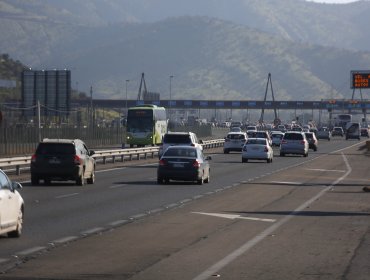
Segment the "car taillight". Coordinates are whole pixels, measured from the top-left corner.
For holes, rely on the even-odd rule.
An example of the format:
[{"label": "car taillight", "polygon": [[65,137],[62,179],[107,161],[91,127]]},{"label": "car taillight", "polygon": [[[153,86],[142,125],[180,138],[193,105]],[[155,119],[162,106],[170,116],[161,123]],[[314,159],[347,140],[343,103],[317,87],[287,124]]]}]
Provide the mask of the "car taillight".
[{"label": "car taillight", "polygon": [[287,141],[286,140],[282,140],[281,143],[282,144],[287,144]]},{"label": "car taillight", "polygon": [[198,160],[195,160],[193,163],[193,167],[198,168],[200,167],[200,164]]},{"label": "car taillight", "polygon": [[79,156],[75,155],[74,158],[74,163],[77,165],[81,165],[82,164],[82,160]]},{"label": "car taillight", "polygon": [[36,159],[37,157],[35,153],[33,156],[32,154],[31,161],[32,163],[36,162]]},{"label": "car taillight", "polygon": [[300,143],[303,145],[305,145],[306,141],[304,140],[303,139]]},{"label": "car taillight", "polygon": [[264,148],[264,152],[268,152],[268,147],[266,145]]},{"label": "car taillight", "polygon": [[191,146],[195,147],[195,144],[191,144]]},{"label": "car taillight", "polygon": [[168,163],[163,159],[162,158],[159,162],[160,167],[161,166],[164,166]]}]

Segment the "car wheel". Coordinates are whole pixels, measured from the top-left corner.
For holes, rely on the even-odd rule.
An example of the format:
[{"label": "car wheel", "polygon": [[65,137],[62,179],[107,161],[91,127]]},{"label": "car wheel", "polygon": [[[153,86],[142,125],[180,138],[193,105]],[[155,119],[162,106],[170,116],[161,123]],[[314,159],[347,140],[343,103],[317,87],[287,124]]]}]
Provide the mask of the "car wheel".
[{"label": "car wheel", "polygon": [[270,163],[270,159],[267,159],[266,162],[269,163]]},{"label": "car wheel", "polygon": [[93,168],[90,178],[87,178],[87,183],[90,184],[94,184],[95,180],[95,168]]},{"label": "car wheel", "polygon": [[157,179],[157,184],[163,184],[163,180],[164,182],[163,178],[159,177]]},{"label": "car wheel", "polygon": [[164,179],[164,183],[167,184],[169,184],[170,180],[168,179]]},{"label": "car wheel", "polygon": [[197,184],[199,185],[203,185],[204,182],[203,175],[202,176],[198,181],[197,179]]},{"label": "car wheel", "polygon": [[76,183],[78,186],[83,186],[85,184],[84,171],[83,171],[81,175],[77,178]]},{"label": "car wheel", "polygon": [[207,177],[204,181],[206,183],[210,183],[210,170]]},{"label": "car wheel", "polygon": [[225,149],[224,152],[224,154],[228,154],[229,152],[229,150]]},{"label": "car wheel", "polygon": [[22,233],[23,223],[23,212],[22,207],[19,211],[18,219],[17,222],[17,226],[16,230],[12,231],[8,233],[8,237],[15,238],[16,238],[20,237]]},{"label": "car wheel", "polygon": [[39,185],[39,178],[35,176],[32,176],[31,174],[31,184],[34,185]]},{"label": "car wheel", "polygon": [[50,178],[45,178],[44,181],[45,186],[46,185],[50,185],[51,183],[51,182]]},{"label": "car wheel", "polygon": [[286,156],[285,155],[285,154],[281,152],[280,155],[282,157]]},{"label": "car wheel", "polygon": [[308,153],[306,153],[302,155],[304,156],[302,157],[307,157],[308,155]]}]

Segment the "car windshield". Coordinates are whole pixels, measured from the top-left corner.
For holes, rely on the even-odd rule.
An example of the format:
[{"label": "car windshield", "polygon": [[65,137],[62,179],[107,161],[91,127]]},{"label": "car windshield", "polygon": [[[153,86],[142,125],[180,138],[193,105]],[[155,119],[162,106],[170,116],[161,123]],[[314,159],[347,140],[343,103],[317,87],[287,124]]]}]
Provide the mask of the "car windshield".
[{"label": "car windshield", "polygon": [[174,148],[172,149],[168,149],[164,154],[165,158],[166,156],[175,157],[187,157],[196,158],[196,151],[197,150],[193,149]]},{"label": "car windshield", "polygon": [[255,135],[256,138],[266,138],[267,136],[268,135],[264,132],[257,132]]},{"label": "car windshield", "polygon": [[255,144],[266,145],[266,140],[264,139],[249,139],[247,143],[247,145],[251,144]]},{"label": "car windshield", "polygon": [[36,154],[44,155],[49,154],[69,155],[71,155],[75,154],[75,149],[74,145],[70,144],[56,143],[40,143],[40,144],[37,149]]},{"label": "car windshield", "polygon": [[245,138],[244,134],[228,134],[227,137],[228,139],[241,140],[245,139]]},{"label": "car windshield", "polygon": [[288,133],[284,135],[284,139],[287,140],[303,140],[303,138],[302,134],[298,133]]},{"label": "car windshield", "polygon": [[311,133],[306,133],[306,138],[309,139],[313,139],[313,134]]},{"label": "car windshield", "polygon": [[181,143],[187,143],[185,144],[191,143],[191,141],[189,135],[185,135],[169,134],[165,134],[163,142],[166,143],[172,143],[176,144]]}]

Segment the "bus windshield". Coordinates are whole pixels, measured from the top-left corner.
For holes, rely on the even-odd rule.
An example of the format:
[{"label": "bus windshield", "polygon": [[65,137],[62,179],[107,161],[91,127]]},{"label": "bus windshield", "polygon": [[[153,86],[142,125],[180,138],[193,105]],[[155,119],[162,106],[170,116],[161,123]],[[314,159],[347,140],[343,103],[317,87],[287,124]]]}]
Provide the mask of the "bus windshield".
[{"label": "bus windshield", "polygon": [[145,132],[152,132],[153,128],[153,118],[151,117],[131,118],[129,117],[127,124],[127,131],[132,133]]}]

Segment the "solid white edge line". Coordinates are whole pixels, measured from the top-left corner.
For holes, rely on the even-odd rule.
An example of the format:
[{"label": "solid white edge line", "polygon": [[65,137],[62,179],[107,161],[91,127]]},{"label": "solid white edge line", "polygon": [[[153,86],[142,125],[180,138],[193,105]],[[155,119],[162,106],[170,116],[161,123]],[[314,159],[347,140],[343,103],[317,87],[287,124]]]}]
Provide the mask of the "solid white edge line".
[{"label": "solid white edge line", "polygon": [[348,169],[346,173],[341,177],[336,180],[329,186],[322,190],[316,195],[298,207],[289,214],[279,221],[269,227],[261,233],[256,236],[234,251],[216,263],[194,278],[192,280],[204,280],[210,277],[218,272],[227,265],[243,254],[245,253],[264,239],[287,222],[294,217],[293,213],[299,212],[306,208],[330,190],[336,185],[347,177],[352,171],[352,169],[343,153],[341,153],[345,163]]}]

